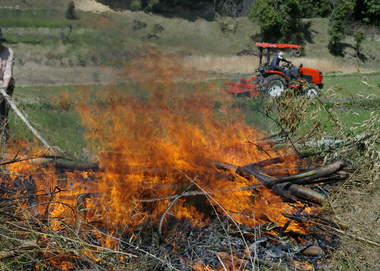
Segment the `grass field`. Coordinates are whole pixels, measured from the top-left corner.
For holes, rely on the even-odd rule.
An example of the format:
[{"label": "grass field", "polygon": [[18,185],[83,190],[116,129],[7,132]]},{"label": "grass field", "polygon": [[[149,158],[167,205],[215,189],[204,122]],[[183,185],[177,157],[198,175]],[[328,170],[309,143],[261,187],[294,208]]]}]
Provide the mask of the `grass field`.
[{"label": "grass field", "polygon": [[[88,91],[93,92],[111,89],[115,91],[119,91],[123,92],[127,91],[132,93],[136,89],[132,86],[127,84],[122,84],[114,86],[101,85],[85,86],[40,86],[18,87],[14,95],[21,105],[32,121],[54,146],[57,146],[71,156],[78,158],[83,157],[83,152],[85,145],[82,137],[84,129],[81,125],[79,116],[75,110],[75,105],[81,98],[82,91]],[[321,99],[328,107],[333,108],[336,115],[348,129],[355,123],[359,123],[367,119],[372,112],[380,116],[380,74],[375,73],[371,74],[330,75],[325,78],[325,87]],[[248,122],[266,129],[270,132],[271,127],[265,120],[265,125],[259,121],[265,117],[256,112],[254,107],[263,109],[254,101],[253,113],[248,108],[246,113]],[[31,137],[30,133],[16,117],[12,115],[11,122],[12,133],[14,137]],[[216,86],[209,90],[216,95],[227,95],[221,90],[224,86],[224,80],[216,80]],[[320,119],[327,119],[326,112],[321,112]],[[184,83],[187,87],[190,85],[196,85],[202,83]]]},{"label": "grass field", "polygon": [[[136,55],[143,44],[152,44],[158,46],[161,50],[175,52],[181,55],[193,57],[189,59],[190,65],[195,66],[203,70],[208,67],[224,72],[245,72],[253,69],[246,60],[236,62],[229,59],[228,66],[223,58],[234,57],[241,50],[254,47],[255,40],[250,37],[257,35],[259,31],[258,25],[245,18],[219,18],[215,21],[198,20],[190,21],[178,18],[166,18],[141,12],[107,13],[97,13],[77,11],[79,20],[69,20],[65,18],[65,1],[63,5],[55,5],[53,1],[45,5],[38,1],[17,4],[10,1],[0,7],[0,15],[2,19],[2,28],[11,45],[17,53],[17,64],[34,63],[57,67],[92,66],[106,66],[119,67]],[[318,67],[322,66],[328,71],[356,72],[357,68],[352,46],[347,46],[345,53],[345,58],[331,56],[327,49],[327,19],[311,19],[310,38],[305,45],[306,58],[299,61]],[[360,69],[372,71],[378,66],[379,44],[376,37],[363,42],[363,52],[366,57],[366,62],[360,63]],[[233,31],[227,32],[222,31],[225,24],[234,26]],[[346,41],[348,45],[352,44],[353,40],[349,36]],[[18,6],[18,8],[5,8]]]},{"label": "grass field", "polygon": [[[102,93],[106,91],[118,92],[134,96],[145,97],[146,93],[135,85],[127,84],[118,85],[68,86],[40,86],[18,87],[13,95],[36,128],[46,137],[50,144],[61,149],[65,156],[77,159],[86,160],[93,158],[84,137],[86,130],[76,109],[76,105],[86,96],[94,97],[96,103],[102,103]],[[311,135],[312,138],[346,139],[354,135],[380,130],[380,123],[376,122],[369,127],[367,121],[376,116],[380,118],[380,73],[364,74],[355,73],[343,75],[330,75],[325,78],[325,88],[320,98],[323,105],[322,110],[319,102],[315,100],[302,111],[296,105],[296,112],[289,110],[289,114],[300,114],[305,118],[294,134],[296,136],[304,135],[309,133],[316,121],[321,121],[320,131]],[[380,187],[375,175],[371,175],[367,167],[369,162],[366,152],[358,150],[355,155],[360,157],[344,157],[349,161],[361,161],[358,171],[362,172],[335,189],[331,199],[331,206],[326,208],[351,229],[355,230],[355,236],[365,236],[371,240],[378,240],[378,230],[369,230],[369,226],[375,229],[379,214],[376,210],[379,203]],[[342,236],[342,247],[334,254],[329,256],[332,262],[330,270],[376,270],[379,266],[373,257],[379,250],[361,241],[354,241],[348,236]],[[277,132],[279,127],[264,115],[265,108],[259,99],[253,100],[240,99],[233,101],[231,105],[240,107],[245,114],[247,122],[257,128],[265,129],[269,132]],[[219,107],[217,103],[218,95],[225,95],[222,90],[224,80],[219,79],[211,82],[184,82],[177,85],[180,90],[178,94],[191,95],[192,89],[198,89],[200,85],[210,85],[208,91],[210,99],[215,99],[215,110]],[[10,124],[12,138],[27,138],[33,140],[30,133],[12,112]],[[293,105],[303,100],[290,101]],[[359,257],[352,257],[353,252],[358,253]],[[379,149],[378,143],[374,150]]]}]

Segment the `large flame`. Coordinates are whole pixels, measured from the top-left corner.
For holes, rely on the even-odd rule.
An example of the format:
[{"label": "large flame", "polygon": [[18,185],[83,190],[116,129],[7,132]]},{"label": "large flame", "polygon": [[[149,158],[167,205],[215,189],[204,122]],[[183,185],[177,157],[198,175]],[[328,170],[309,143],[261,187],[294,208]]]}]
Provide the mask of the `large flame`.
[{"label": "large flame", "polygon": [[[155,224],[166,209],[170,202],[166,200],[145,204],[141,200],[152,198],[160,198],[181,193],[192,185],[191,190],[198,189],[209,195],[209,201],[217,210],[241,223],[249,225],[271,221],[281,226],[285,225],[288,220],[280,213],[291,213],[295,210],[270,191],[264,188],[258,193],[251,190],[239,191],[239,188],[252,185],[252,181],[237,177],[231,178],[218,173],[211,162],[220,161],[238,165],[244,165],[273,157],[284,156],[288,157],[282,166],[290,172],[294,172],[296,157],[287,151],[275,151],[268,145],[256,143],[257,138],[262,137],[263,133],[247,125],[238,110],[231,107],[227,97],[221,93],[216,85],[183,83],[191,74],[179,65],[178,58],[165,55],[151,48],[147,55],[136,60],[125,69],[139,93],[130,94],[110,92],[102,92],[99,99],[103,102],[90,105],[86,103],[79,106],[79,110],[88,129],[87,139],[96,144],[97,157],[103,171],[99,174],[98,189],[103,208],[105,222],[112,228],[122,225],[136,226],[151,221]],[[185,200],[180,200],[170,212],[179,218],[189,218],[193,220],[203,220],[202,209],[198,204],[196,208]],[[297,230],[290,225],[288,230]]]},{"label": "large flame", "polygon": [[[49,223],[58,232],[68,223],[80,228],[101,223],[101,227],[111,232],[132,230],[147,223],[158,224],[173,199],[161,199],[189,191],[201,191],[208,197],[182,197],[170,208],[170,217],[189,220],[195,225],[201,225],[208,220],[204,206],[207,202],[216,212],[230,217],[239,223],[249,225],[272,222],[282,227],[289,221],[282,214],[295,212],[295,207],[282,201],[280,197],[263,187],[255,190],[240,190],[238,189],[260,182],[220,172],[213,165],[214,160],[239,165],[244,165],[274,157],[288,157],[281,167],[285,173],[295,173],[296,157],[290,150],[273,150],[271,146],[256,141],[265,134],[246,124],[238,109],[232,107],[230,102],[216,84],[207,83],[202,84],[190,82],[192,73],[183,69],[177,57],[163,54],[151,48],[146,55],[137,59],[125,69],[133,87],[126,87],[125,91],[100,91],[95,97],[90,96],[77,106],[87,130],[86,137],[92,152],[96,155],[100,170],[96,172],[72,172],[59,177],[51,167],[37,170],[32,163],[16,163],[9,166],[8,170],[15,174],[33,175],[39,202],[47,203],[36,207],[40,216],[47,216]],[[298,224],[287,225],[287,231],[303,231]],[[158,199],[147,203],[146,199]]]}]

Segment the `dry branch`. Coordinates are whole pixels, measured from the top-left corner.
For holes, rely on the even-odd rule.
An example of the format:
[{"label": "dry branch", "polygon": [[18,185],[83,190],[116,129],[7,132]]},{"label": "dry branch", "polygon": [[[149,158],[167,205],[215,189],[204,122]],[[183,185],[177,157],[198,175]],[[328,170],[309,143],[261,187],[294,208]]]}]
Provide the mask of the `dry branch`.
[{"label": "dry branch", "polygon": [[167,208],[162,215],[160,221],[159,226],[159,230],[158,230],[160,237],[162,234],[162,228],[164,220],[166,216],[166,215],[169,211],[180,198],[182,197],[185,192],[193,186],[194,186],[194,183],[190,183],[190,185],[180,194],[173,199],[170,203]]},{"label": "dry branch", "polygon": [[288,199],[295,201],[298,199],[311,201],[316,203],[321,204],[325,201],[325,196],[317,192],[305,187],[300,186],[295,184],[291,184],[290,182],[284,182],[276,184],[277,179],[271,176],[265,175],[256,170],[249,167],[240,167],[237,169],[237,173],[246,178],[251,178],[253,177],[260,181],[263,184],[269,188],[275,193]]},{"label": "dry branch", "polygon": [[299,180],[291,181],[291,183],[296,184],[300,184],[305,185],[309,184],[326,183],[333,183],[339,181],[345,180],[349,177],[349,173],[345,171],[341,170],[338,171],[330,175],[322,177],[315,179],[303,179]]},{"label": "dry branch", "polygon": [[275,157],[273,158],[272,158],[260,161],[247,165],[244,166],[247,167],[256,169],[261,168],[268,166],[274,165],[280,163],[282,163],[288,158],[284,157]]},{"label": "dry branch", "polygon": [[[227,163],[219,162],[213,162],[216,168],[235,173],[245,178],[250,179],[254,178],[260,181],[263,185],[257,185],[257,184],[239,188],[226,190],[221,192],[226,192],[239,191],[250,190],[265,186],[271,189],[275,193],[286,198],[294,201],[301,200],[305,200],[321,204],[326,200],[324,195],[313,190],[299,185],[288,182],[284,182],[273,185],[278,179],[272,176],[266,175],[259,171],[253,168],[252,164],[247,167],[240,167],[232,165]],[[205,195],[202,191],[189,191],[181,194],[177,194],[165,197],[150,199],[144,199],[138,201],[140,202],[152,202],[166,200],[174,200],[179,197],[183,197]],[[214,192],[210,191],[209,193],[211,194]],[[277,159],[272,161],[279,161]]]},{"label": "dry branch", "polygon": [[313,180],[330,175],[336,172],[345,166],[345,162],[340,160],[325,166],[323,166],[307,171],[294,175],[278,178],[278,179],[268,183],[267,185],[270,186],[287,182],[289,182],[296,183],[293,181],[309,181]]},{"label": "dry branch", "polygon": [[5,251],[0,251],[0,261],[3,260],[10,258],[19,256],[21,254],[26,251],[34,250],[39,248],[38,244],[37,244],[36,240],[25,240],[27,241],[23,241],[20,245],[15,248],[11,250]]}]

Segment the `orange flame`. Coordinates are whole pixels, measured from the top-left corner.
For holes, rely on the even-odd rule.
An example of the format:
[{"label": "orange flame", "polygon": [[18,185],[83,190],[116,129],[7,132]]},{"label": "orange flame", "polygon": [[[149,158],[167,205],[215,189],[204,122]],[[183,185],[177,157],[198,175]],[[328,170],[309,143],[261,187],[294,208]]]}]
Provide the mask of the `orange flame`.
[{"label": "orange flame", "polygon": [[[245,124],[239,110],[232,108],[227,96],[218,96],[219,90],[216,85],[208,84],[196,88],[191,84],[180,83],[179,78],[186,81],[191,73],[180,66],[177,58],[165,55],[152,48],[146,56],[137,59],[126,70],[133,84],[137,85],[141,93],[129,94],[103,91],[100,95],[101,103],[81,104],[78,108],[88,129],[87,140],[96,143],[96,150],[101,169],[97,188],[101,193],[100,213],[110,217],[104,217],[109,227],[114,228],[118,225],[128,225],[132,227],[143,224],[148,221],[157,222],[169,204],[166,200],[143,205],[141,199],[158,198],[174,195],[183,192],[189,184],[193,183],[193,189],[198,186],[211,197],[210,203],[220,211],[223,209],[239,223],[250,225],[271,221],[283,227],[289,221],[281,213],[294,213],[294,207],[285,203],[268,189],[262,188],[259,193],[252,191],[236,191],[253,183],[245,178],[232,178],[218,175],[211,161],[221,161],[238,165],[243,165],[266,159],[270,157],[285,156],[290,157],[281,165],[294,173],[296,156],[285,150],[275,151],[271,146],[255,142],[263,133]],[[184,201],[179,201],[172,211],[180,218],[186,217],[201,220],[202,216],[197,208],[191,205],[185,206]],[[288,230],[303,231],[295,225],[289,225]],[[146,95],[141,98],[135,97],[142,94]],[[217,102],[220,106],[215,108]]]},{"label": "orange flame", "polygon": [[227,270],[234,271],[247,271],[249,270],[245,268],[248,262],[249,261],[241,259],[233,254],[229,254],[225,252],[219,252],[217,253],[216,253],[219,260],[219,266],[217,270],[214,269],[200,261],[198,262],[193,263],[192,268],[195,271],[223,271]]},{"label": "orange flame", "polygon": [[[179,65],[179,60],[171,55],[165,55],[151,48],[145,56],[137,59],[125,69],[135,88],[124,92],[104,91],[78,105],[78,109],[87,128],[87,139],[98,160],[101,170],[97,172],[71,172],[60,178],[51,167],[36,169],[33,163],[18,163],[9,165],[8,170],[15,174],[33,174],[37,193],[50,192],[46,195],[38,197],[38,201],[47,203],[36,207],[40,215],[48,214],[49,222],[53,229],[61,230],[66,222],[80,228],[101,221],[103,227],[114,233],[117,229],[132,230],[146,223],[158,223],[171,200],[159,200],[147,203],[142,200],[167,197],[180,194],[186,191],[199,190],[208,195],[209,202],[218,212],[231,217],[238,223],[253,225],[260,223],[273,222],[282,227],[289,221],[281,213],[295,213],[295,208],[267,189],[239,191],[239,188],[254,184],[249,180],[218,172],[213,165],[213,161],[221,161],[237,165],[243,165],[279,156],[288,158],[281,166],[286,169],[284,173],[294,173],[297,158],[290,150],[273,150],[270,145],[257,142],[264,134],[246,124],[239,110],[231,106],[231,102],[215,84],[205,84],[183,83],[191,79],[191,73]],[[191,202],[186,198],[182,198],[175,203],[168,215],[183,219],[190,219],[197,225],[201,225],[206,219],[202,209],[204,198]],[[299,225],[292,223],[287,230],[303,232]],[[110,246],[114,246],[110,240],[104,240]],[[63,191],[55,192],[56,187]]]}]

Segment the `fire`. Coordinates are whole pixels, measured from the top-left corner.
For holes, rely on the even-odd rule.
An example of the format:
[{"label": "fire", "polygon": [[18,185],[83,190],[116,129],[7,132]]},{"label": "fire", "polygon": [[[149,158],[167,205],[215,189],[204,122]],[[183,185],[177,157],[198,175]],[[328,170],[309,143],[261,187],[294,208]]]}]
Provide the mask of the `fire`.
[{"label": "fire", "polygon": [[[95,150],[102,170],[97,176],[99,180],[97,189],[100,193],[101,206],[107,206],[107,210],[103,210],[105,222],[112,228],[122,225],[138,226],[150,221],[156,224],[170,202],[160,201],[150,203],[148,209],[141,201],[145,199],[163,198],[183,192],[189,184],[193,184],[193,188],[199,188],[209,195],[210,201],[219,211],[231,217],[239,223],[250,225],[271,221],[283,227],[288,220],[281,213],[293,213],[295,208],[283,202],[279,197],[263,187],[258,195],[251,190],[239,191],[239,188],[252,185],[252,181],[242,178],[229,178],[225,176],[219,176],[211,161],[221,161],[238,165],[243,165],[267,159],[271,157],[285,156],[289,158],[281,165],[291,173],[295,173],[296,156],[286,151],[274,151],[271,146],[255,142],[263,133],[245,124],[239,111],[231,107],[227,97],[215,95],[216,86],[211,84],[195,89],[190,93],[179,83],[178,78],[187,78],[190,74],[177,64],[177,59],[168,57],[152,49],[147,56],[138,59],[126,69],[132,81],[147,97],[137,99],[136,94],[105,92],[99,93],[102,103],[83,103],[78,107],[88,131],[86,139],[97,144]],[[180,218],[188,217],[197,220],[202,220],[202,211],[190,205],[186,207],[182,199],[172,210]],[[291,224],[287,230],[302,231]],[[219,103],[220,107],[215,110],[215,103]],[[182,210],[178,212],[179,205]]]},{"label": "fire", "polygon": [[247,271],[249,270],[244,267],[247,265],[247,260],[240,259],[240,258],[232,254],[227,253],[223,252],[216,253],[216,254],[219,261],[219,266],[217,270],[214,269],[200,261],[193,263],[192,268],[195,271],[222,271],[226,270],[243,271]]},{"label": "fire", "polygon": [[[275,150],[269,145],[257,141],[263,133],[247,125],[239,110],[231,106],[231,102],[215,84],[209,83],[196,88],[190,83],[182,83],[192,77],[191,73],[178,64],[178,59],[151,49],[147,55],[138,59],[125,69],[137,91],[127,90],[123,92],[103,91],[79,104],[77,108],[87,129],[86,137],[92,152],[96,155],[100,170],[95,172],[68,172],[59,175],[52,167],[37,168],[32,162],[12,163],[6,168],[14,175],[33,176],[37,204],[34,208],[40,217],[45,217],[54,231],[64,230],[65,225],[75,225],[78,232],[82,229],[92,230],[97,227],[109,233],[129,232],[148,223],[157,225],[164,219],[189,220],[193,225],[201,227],[207,223],[210,211],[204,211],[206,203],[212,206],[212,211],[231,218],[238,223],[250,226],[271,222],[281,227],[287,226],[287,231],[304,232],[304,228],[295,223],[289,224],[283,213],[296,213],[296,207],[287,203],[264,187],[253,190],[240,190],[244,187],[261,183],[218,171],[214,165],[214,160],[239,165],[244,165],[275,157],[288,157],[281,165],[284,174],[296,172],[297,157],[290,150]],[[108,247],[117,247],[117,243],[111,238],[106,238],[93,231],[98,240]],[[197,197],[179,197],[169,210],[174,196],[191,191],[200,191],[202,195]],[[29,149],[19,155],[26,156],[34,150]],[[195,270],[209,270],[207,266],[202,269],[194,267]],[[308,208],[303,212],[312,212]]]}]

